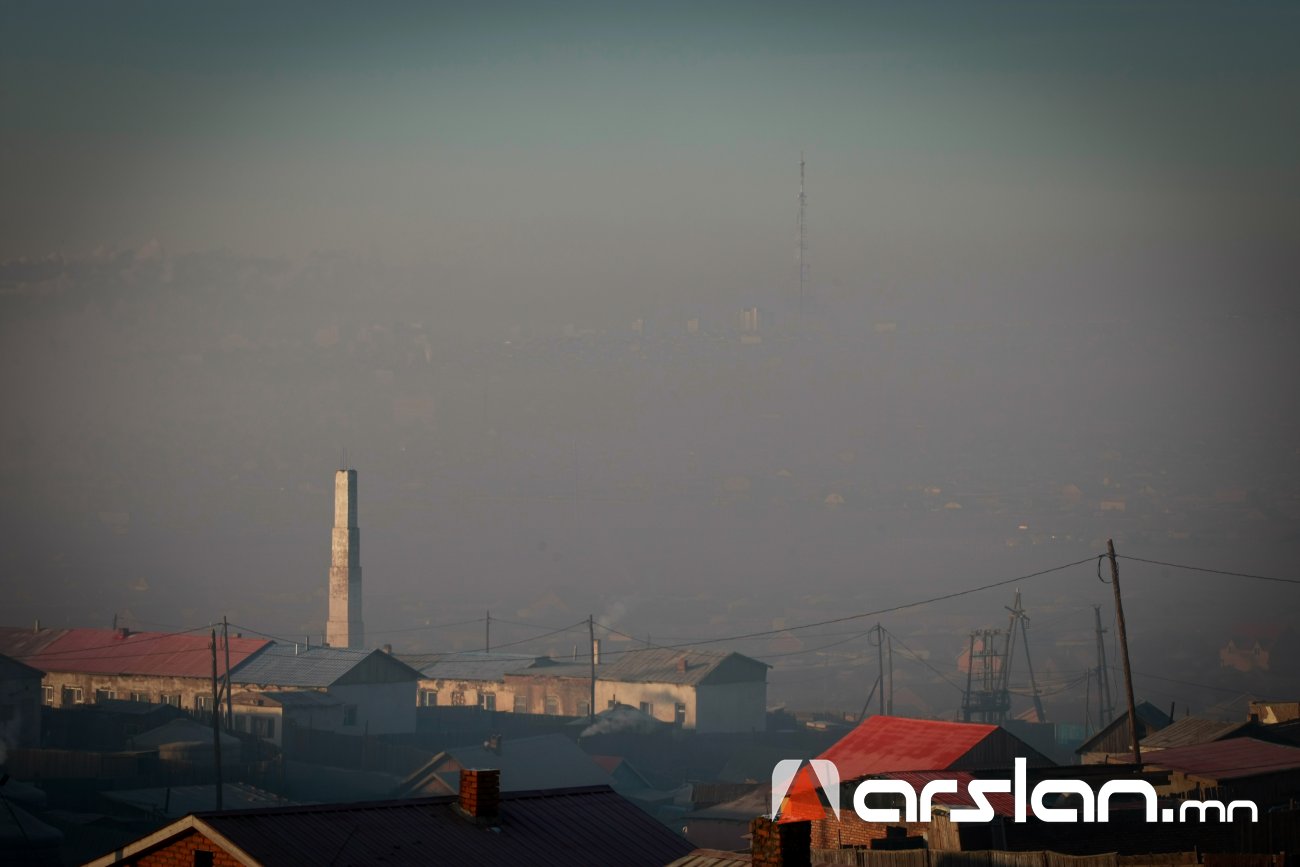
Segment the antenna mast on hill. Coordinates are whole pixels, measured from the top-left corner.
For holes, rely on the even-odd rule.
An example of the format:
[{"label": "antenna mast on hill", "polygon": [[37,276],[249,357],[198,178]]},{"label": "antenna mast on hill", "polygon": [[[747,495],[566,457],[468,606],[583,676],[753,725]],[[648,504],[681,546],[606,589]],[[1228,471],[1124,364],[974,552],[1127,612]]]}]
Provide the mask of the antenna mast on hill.
[{"label": "antenna mast on hill", "polygon": [[804,310],[805,287],[807,270],[806,255],[807,251],[806,236],[806,206],[805,183],[805,165],[803,153],[801,150],[800,169],[799,206],[798,227],[798,249],[797,254],[799,273],[799,295],[798,299],[800,312]]}]

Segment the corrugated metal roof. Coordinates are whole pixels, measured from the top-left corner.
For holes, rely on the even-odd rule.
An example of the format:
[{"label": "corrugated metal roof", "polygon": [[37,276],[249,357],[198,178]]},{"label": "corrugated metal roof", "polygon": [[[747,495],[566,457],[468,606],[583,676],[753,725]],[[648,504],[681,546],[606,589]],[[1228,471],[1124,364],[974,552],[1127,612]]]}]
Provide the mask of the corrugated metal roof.
[{"label": "corrugated metal roof", "polygon": [[1142,751],[1153,751],[1174,747],[1213,742],[1223,739],[1249,725],[1246,721],[1226,722],[1193,717],[1185,717],[1145,737],[1140,743]]},{"label": "corrugated metal roof", "polygon": [[[40,648],[18,657],[25,663],[46,672],[153,675],[181,677],[211,677],[210,635],[205,633],[178,634],[105,629],[75,628],[50,631],[60,633],[49,641],[38,643]],[[268,639],[231,637],[230,642],[230,662],[232,669],[272,643]],[[218,665],[223,671],[225,662],[224,644],[218,652]]]},{"label": "corrugated metal roof", "polygon": [[431,679],[502,682],[506,673],[525,669],[537,662],[539,656],[483,652],[479,651],[450,654],[432,655],[401,655],[397,657],[419,671],[424,678]]},{"label": "corrugated metal roof", "polygon": [[[999,729],[996,725],[913,719],[879,715],[869,717],[818,757],[834,762],[843,781],[893,772],[945,770]],[[822,818],[822,808],[816,797],[816,780],[806,765],[799,772],[782,812],[782,821]]]},{"label": "corrugated metal roof", "polygon": [[[601,663],[596,666],[597,680],[609,682],[667,683],[685,685],[697,685],[706,680],[725,664],[752,666],[755,673],[765,679],[767,664],[736,653],[689,649],[645,648],[619,651],[608,651]],[[590,678],[590,664],[555,661],[541,661],[535,666],[519,673],[547,676]]]},{"label": "corrugated metal roof", "polygon": [[502,794],[500,820],[494,824],[473,823],[455,812],[453,797],[196,814],[194,825],[199,832],[210,830],[259,863],[302,867],[386,864],[395,867],[430,864],[529,865],[564,867],[621,865],[625,867],[659,867],[691,852],[692,845],[607,787]]},{"label": "corrugated metal roof", "polygon": [[524,738],[501,738],[499,752],[477,745],[448,748],[408,777],[395,792],[402,796],[428,795],[457,790],[460,768],[494,768],[500,770],[500,791],[530,791],[567,787],[603,785],[610,783],[610,775],[570,740],[560,735],[551,734]]},{"label": "corrugated metal roof", "polygon": [[323,708],[340,706],[342,702],[326,693],[310,690],[267,690],[269,691],[237,692],[232,695],[232,704],[247,706],[263,706],[268,704],[288,708]]},{"label": "corrugated metal roof", "polygon": [[1144,764],[1211,780],[1228,780],[1300,769],[1300,748],[1243,737],[1209,743],[1167,748],[1153,753]]},{"label": "corrugated metal roof", "polygon": [[665,867],[734,867],[752,862],[750,853],[741,853],[712,849],[697,849],[688,855],[671,862]]},{"label": "corrugated metal roof", "polygon": [[[330,686],[372,655],[376,655],[408,669],[405,663],[378,650],[373,650],[327,647],[302,647],[284,644],[273,644],[234,672],[231,679],[236,683],[270,685],[285,687],[309,687],[322,688]],[[411,669],[411,680],[418,679],[418,673]]]},{"label": "corrugated metal roof", "polygon": [[41,651],[52,642],[69,631],[62,628],[53,629],[49,628],[39,629],[16,627],[0,627],[0,653],[20,661],[24,661]]},{"label": "corrugated metal roof", "polygon": [[[107,791],[100,793],[109,800],[148,813],[173,818],[177,818],[193,812],[212,811],[215,807],[215,786],[209,784],[158,788]],[[233,810],[275,806],[294,806],[302,803],[284,798],[276,794],[245,783],[225,783],[222,787],[222,798],[223,808]]]}]

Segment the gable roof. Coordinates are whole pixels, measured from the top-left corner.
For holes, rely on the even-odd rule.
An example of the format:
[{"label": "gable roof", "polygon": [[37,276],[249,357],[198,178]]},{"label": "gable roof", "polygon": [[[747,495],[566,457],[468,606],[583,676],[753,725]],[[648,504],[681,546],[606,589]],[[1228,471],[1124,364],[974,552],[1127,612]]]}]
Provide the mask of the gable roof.
[{"label": "gable roof", "polygon": [[424,679],[445,680],[502,682],[506,673],[528,668],[538,661],[539,657],[531,655],[476,651],[446,654],[426,654],[398,655],[399,659],[416,669]]},{"label": "gable roof", "polygon": [[[51,635],[34,634],[29,630],[7,630],[0,640],[7,646],[17,646],[26,650],[15,655],[27,664],[44,672],[63,672],[113,675],[127,674],[206,678],[211,676],[211,658],[210,637],[207,631],[186,633],[137,632],[124,629],[73,628],[47,631]],[[268,639],[231,637],[229,641],[231,670],[271,645]],[[224,671],[224,642],[219,647],[219,664]]]},{"label": "gable roof", "polygon": [[244,863],[311,867],[328,862],[341,867],[382,863],[394,867],[437,863],[553,867],[571,867],[575,864],[618,864],[627,867],[659,867],[691,852],[693,845],[605,786],[501,794],[501,819],[492,826],[464,818],[456,811],[454,796],[397,801],[287,807],[191,815],[89,863],[95,867],[132,860],[196,831]]},{"label": "gable roof", "polygon": [[1230,737],[1239,731],[1252,725],[1247,721],[1225,722],[1195,717],[1184,717],[1140,740],[1141,751],[1156,751],[1174,747],[1213,742]]},{"label": "gable roof", "polygon": [[232,673],[234,683],[298,687],[324,688],[339,683],[377,683],[415,681],[420,677],[419,672],[384,651],[329,647],[303,647],[285,644],[273,644]]},{"label": "gable roof", "polygon": [[441,794],[458,791],[460,769],[492,768],[500,770],[500,792],[527,791],[564,787],[603,785],[610,784],[610,775],[569,739],[560,735],[550,734],[524,738],[501,738],[499,752],[477,744],[448,748],[407,777],[393,793],[400,797]]},{"label": "gable roof", "polygon": [[[1150,702],[1142,701],[1135,704],[1135,709],[1138,720],[1139,739],[1170,725],[1172,721],[1170,717]],[[1120,732],[1128,732],[1128,711],[1124,710],[1108,724],[1076,748],[1075,753],[1081,755],[1091,752],[1096,752],[1108,740]],[[1129,751],[1129,739],[1126,735],[1122,750]]]},{"label": "gable roof", "polygon": [[[902,772],[940,771],[960,768],[965,769],[1009,767],[1011,763],[1006,757],[1011,753],[1029,759],[1031,764],[1052,764],[1049,760],[997,725],[916,719],[878,715],[866,719],[818,757],[834,762],[842,781]],[[815,796],[817,785],[809,768],[804,766],[790,789],[790,798],[782,812],[781,821],[822,818],[822,810]],[[979,754],[983,747],[989,747],[987,755]]]},{"label": "gable roof", "polygon": [[1187,775],[1215,781],[1236,779],[1300,769],[1300,748],[1243,737],[1207,743],[1167,748],[1154,753],[1145,764],[1167,770],[1179,771]]},{"label": "gable roof", "polygon": [[45,674],[40,670],[32,667],[22,662],[0,653],[0,679],[7,680],[41,680]]},{"label": "gable roof", "polygon": [[[662,683],[685,685],[764,681],[769,665],[738,653],[690,649],[658,648],[652,647],[603,652],[604,659],[596,667],[597,680],[606,682],[643,683]],[[540,660],[537,665],[515,673],[565,677],[590,678],[590,663]]]}]

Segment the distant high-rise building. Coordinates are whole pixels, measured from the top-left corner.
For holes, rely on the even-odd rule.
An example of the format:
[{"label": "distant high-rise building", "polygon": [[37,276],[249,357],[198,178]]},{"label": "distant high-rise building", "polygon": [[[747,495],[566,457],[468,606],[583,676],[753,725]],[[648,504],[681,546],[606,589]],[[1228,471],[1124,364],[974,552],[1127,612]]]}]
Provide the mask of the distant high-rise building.
[{"label": "distant high-rise building", "polygon": [[326,643],[333,647],[364,648],[364,630],[362,618],[362,572],[360,564],[359,528],[357,522],[357,471],[349,469],[340,469],[335,476],[335,516],[332,534],[332,557],[329,578],[329,615],[326,632]]}]

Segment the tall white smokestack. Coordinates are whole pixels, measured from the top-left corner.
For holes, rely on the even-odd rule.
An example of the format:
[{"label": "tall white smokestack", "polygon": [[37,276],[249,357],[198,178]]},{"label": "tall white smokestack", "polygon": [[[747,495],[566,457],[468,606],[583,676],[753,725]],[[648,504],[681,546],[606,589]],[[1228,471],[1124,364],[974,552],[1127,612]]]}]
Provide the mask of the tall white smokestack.
[{"label": "tall white smokestack", "polygon": [[335,482],[335,516],[332,534],[332,558],[329,576],[329,616],[326,633],[326,642],[333,647],[364,648],[364,630],[362,618],[362,595],[357,496],[357,471],[349,469],[336,471]]}]

